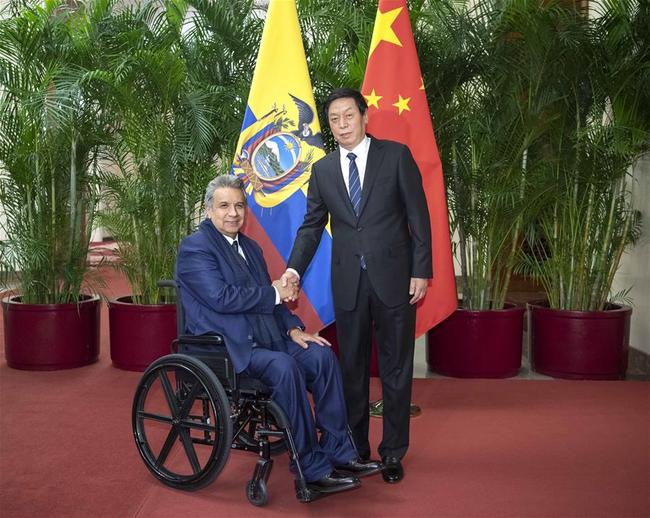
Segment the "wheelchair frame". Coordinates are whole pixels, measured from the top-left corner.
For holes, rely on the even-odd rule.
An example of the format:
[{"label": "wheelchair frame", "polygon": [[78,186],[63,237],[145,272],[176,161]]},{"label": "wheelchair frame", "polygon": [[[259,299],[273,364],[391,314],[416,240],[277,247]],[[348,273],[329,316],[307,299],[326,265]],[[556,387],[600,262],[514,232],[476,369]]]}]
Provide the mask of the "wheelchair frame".
[{"label": "wheelchair frame", "polygon": [[[157,479],[171,487],[188,491],[200,489],[212,483],[226,464],[231,449],[257,452],[258,458],[252,477],[246,484],[246,496],[250,503],[256,506],[266,505],[268,498],[267,482],[273,466],[272,455],[287,450],[296,472],[295,488],[297,500],[308,503],[323,495],[309,488],[304,477],[291,431],[284,413],[277,404],[270,399],[270,390],[261,381],[236,373],[221,335],[192,336],[184,334],[184,313],[177,284],[172,279],[158,282],[159,287],[176,289],[177,337],[172,344],[172,354],[159,358],[146,369],[137,387],[132,406],[132,426],[136,446],[146,466]],[[174,447],[180,443],[181,448],[174,452]]]}]

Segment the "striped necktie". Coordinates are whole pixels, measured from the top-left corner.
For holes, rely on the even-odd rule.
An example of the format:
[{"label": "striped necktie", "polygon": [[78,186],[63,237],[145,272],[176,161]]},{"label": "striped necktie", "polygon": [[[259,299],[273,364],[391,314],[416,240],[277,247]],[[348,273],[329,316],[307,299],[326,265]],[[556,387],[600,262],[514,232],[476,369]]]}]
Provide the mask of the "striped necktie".
[{"label": "striped necktie", "polygon": [[[356,157],[355,153],[348,153],[347,157],[350,161],[349,168],[349,196],[355,213],[357,217],[359,216],[361,197],[361,190],[360,179],[357,165],[355,161]],[[360,264],[362,269],[366,270],[366,264],[364,256],[360,255]]]},{"label": "striped necktie", "polygon": [[355,161],[356,157],[355,153],[348,153],[346,157],[350,160],[349,167],[349,196],[356,215],[359,216],[359,212],[361,199],[361,187],[359,173],[357,165]]}]

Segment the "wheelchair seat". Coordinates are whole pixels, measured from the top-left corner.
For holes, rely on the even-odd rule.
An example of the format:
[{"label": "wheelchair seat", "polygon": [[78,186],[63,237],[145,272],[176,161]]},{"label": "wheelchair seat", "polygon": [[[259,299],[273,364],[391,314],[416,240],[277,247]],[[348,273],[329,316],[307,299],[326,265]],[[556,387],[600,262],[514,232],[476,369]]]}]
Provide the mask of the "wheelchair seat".
[{"label": "wheelchair seat", "polygon": [[267,483],[273,463],[271,456],[287,450],[296,471],[295,491],[299,502],[309,502],[322,496],[309,488],[304,478],[287,418],[278,405],[270,399],[270,390],[260,380],[236,373],[226,348],[224,336],[218,335],[185,335],[184,313],[178,287],[174,281],[166,280],[158,283],[160,287],[176,289],[177,335],[171,346],[172,353],[156,360],[145,371],[137,387],[132,408],[132,426],[136,446],[147,468],[159,480],[170,487],[190,491],[202,488],[213,482],[226,464],[231,449],[251,451],[259,455],[253,475],[246,485],[246,496],[254,506],[265,505],[268,499]]}]

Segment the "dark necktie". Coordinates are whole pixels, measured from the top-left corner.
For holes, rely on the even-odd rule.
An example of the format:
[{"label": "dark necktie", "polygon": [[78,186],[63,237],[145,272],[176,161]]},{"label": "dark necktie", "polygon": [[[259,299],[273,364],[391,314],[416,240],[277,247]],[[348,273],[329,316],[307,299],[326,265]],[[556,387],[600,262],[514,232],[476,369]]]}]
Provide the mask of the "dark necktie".
[{"label": "dark necktie", "polygon": [[361,200],[361,187],[359,173],[357,165],[355,161],[356,157],[355,153],[348,153],[346,157],[350,160],[349,167],[349,196],[356,215],[359,215],[360,204]]},{"label": "dark necktie", "polygon": [[235,254],[239,260],[241,264],[247,267],[248,265],[247,261],[239,251],[238,241],[234,240],[231,246]]},{"label": "dark necktie", "polygon": [[[359,174],[357,165],[355,161],[356,157],[355,153],[348,153],[346,157],[350,160],[349,167],[349,196],[356,215],[359,216],[361,197],[361,187]],[[366,270],[366,263],[363,254],[360,257],[360,264],[362,269]]]}]

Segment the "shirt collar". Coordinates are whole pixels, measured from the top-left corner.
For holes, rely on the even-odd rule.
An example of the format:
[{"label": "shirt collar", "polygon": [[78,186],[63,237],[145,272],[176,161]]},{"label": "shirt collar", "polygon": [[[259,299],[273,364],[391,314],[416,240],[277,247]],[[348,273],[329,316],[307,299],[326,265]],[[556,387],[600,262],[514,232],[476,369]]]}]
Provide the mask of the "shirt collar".
[{"label": "shirt collar", "polygon": [[[232,238],[224,234],[221,235],[226,239],[230,246],[231,245],[232,247],[233,242],[238,241],[239,234],[234,238]],[[239,247],[239,244],[238,245]]]},{"label": "shirt collar", "polygon": [[347,158],[348,153],[352,152],[358,157],[367,155],[370,143],[370,138],[367,134],[364,139],[356,146],[352,150],[348,150],[341,146],[339,146],[340,154],[342,158]]}]

